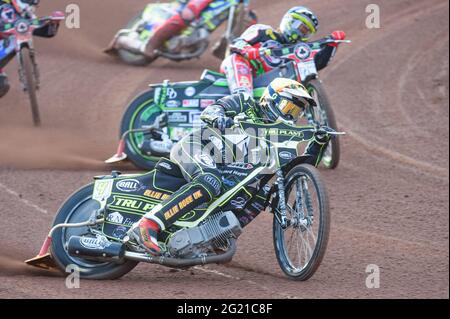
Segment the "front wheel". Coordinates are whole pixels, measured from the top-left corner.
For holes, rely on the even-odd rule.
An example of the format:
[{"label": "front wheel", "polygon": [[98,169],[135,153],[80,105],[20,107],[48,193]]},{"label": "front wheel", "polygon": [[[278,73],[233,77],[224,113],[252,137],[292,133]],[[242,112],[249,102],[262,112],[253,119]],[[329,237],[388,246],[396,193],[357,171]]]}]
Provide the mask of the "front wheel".
[{"label": "front wheel", "polygon": [[[81,227],[79,228],[62,228],[54,232],[51,250],[52,257],[62,272],[66,273],[66,267],[70,265],[76,265],[80,272],[80,277],[84,279],[103,280],[111,280],[120,278],[132,270],[138,263],[133,261],[126,261],[122,263],[108,262],[99,262],[76,257],[69,255],[67,249],[67,244],[71,236],[87,236],[92,235],[88,227]],[[55,219],[53,226],[63,223],[74,223],[85,222],[90,218],[94,211],[100,208],[99,203],[92,199],[93,189],[93,183],[79,190],[70,197],[59,210]]]},{"label": "front wheel", "polygon": [[27,48],[25,47],[20,50],[19,56],[21,67],[20,76],[25,92],[27,92],[30,101],[32,114],[33,122],[35,126],[40,126],[41,122],[40,117],[36,91],[37,91],[37,72],[32,56],[33,53]]},{"label": "front wheel", "polygon": [[[315,99],[318,107],[314,107],[314,114],[312,114],[313,119],[320,125],[325,125],[337,131],[338,131],[337,123],[335,117],[335,116],[327,95],[320,80],[316,79],[313,79],[306,83],[306,87],[311,96]],[[340,142],[338,136],[333,136],[327,148],[324,152],[322,159],[322,164],[329,169],[334,169],[338,167],[340,160]]]},{"label": "front wheel", "polygon": [[273,222],[273,235],[275,251],[279,265],[283,272],[291,279],[301,281],[305,281],[312,277],[320,265],[325,253],[328,241],[330,228],[330,217],[328,197],[324,184],[316,168],[307,164],[298,165],[288,173],[285,179],[285,183],[288,225],[286,229],[282,228],[276,216]]}]

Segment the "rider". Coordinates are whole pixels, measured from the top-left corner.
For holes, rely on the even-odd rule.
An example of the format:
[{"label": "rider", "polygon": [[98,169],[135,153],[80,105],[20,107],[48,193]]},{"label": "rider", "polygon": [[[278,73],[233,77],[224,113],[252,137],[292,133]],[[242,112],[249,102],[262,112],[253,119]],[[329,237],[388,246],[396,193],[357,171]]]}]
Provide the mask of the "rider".
[{"label": "rider", "polygon": [[[34,7],[39,4],[40,0],[0,0],[0,27],[7,24],[15,22],[20,17],[29,18],[33,15]],[[7,76],[3,69],[4,65],[4,59],[12,52],[13,48],[10,47],[8,39],[2,39],[0,34],[0,98],[5,95],[6,95],[10,88]],[[42,37],[53,37],[57,32],[59,24],[56,22],[35,30],[33,34]]]},{"label": "rider", "polygon": [[[295,123],[304,108],[315,105],[314,100],[300,83],[289,79],[277,78],[268,87],[260,102],[256,103],[249,95],[242,93],[231,95],[220,100],[206,109],[201,116],[201,120],[206,124],[206,128],[193,132],[182,139],[171,151],[171,160],[179,166],[186,180],[190,182],[160,204],[156,206],[131,228],[128,234],[131,240],[135,241],[148,252],[154,255],[162,254],[157,240],[158,234],[168,228],[181,217],[201,205],[210,203],[219,197],[223,192],[222,177],[222,169],[226,169],[227,165],[234,163],[250,163],[248,155],[243,156],[243,159],[235,158],[234,151],[232,153],[234,159],[227,163],[223,163],[223,151],[210,145],[215,142],[212,138],[221,140],[226,128],[231,127],[235,116],[243,114],[260,123]],[[311,164],[315,164],[328,140],[314,140],[308,144],[305,155],[310,155]],[[245,137],[244,133],[239,134]]]},{"label": "rider", "polygon": [[[156,29],[148,44],[147,45],[144,53],[150,60],[154,58],[156,54],[155,51],[166,41],[178,34],[194,20],[198,18],[204,9],[215,0],[176,0],[181,4],[181,8],[179,12],[167,20]],[[137,49],[128,43],[123,43],[122,46],[128,46],[131,51]]]},{"label": "rider", "polygon": [[[300,42],[306,42],[318,31],[319,23],[317,16],[308,8],[302,6],[298,6],[290,9],[284,16],[280,25],[279,32],[270,26],[259,24],[254,25],[249,28],[237,39],[232,44],[230,50],[232,54],[223,61],[221,68],[226,75],[232,93],[243,91],[249,94],[253,95],[253,77],[258,76],[271,70],[277,67],[282,63],[281,59],[271,56],[271,49],[277,49]],[[330,59],[335,53],[337,47],[337,43],[329,43],[315,57],[316,66],[318,70],[324,69],[328,63]],[[345,33],[342,31],[335,31],[331,34],[330,38],[337,40],[345,40]]]}]

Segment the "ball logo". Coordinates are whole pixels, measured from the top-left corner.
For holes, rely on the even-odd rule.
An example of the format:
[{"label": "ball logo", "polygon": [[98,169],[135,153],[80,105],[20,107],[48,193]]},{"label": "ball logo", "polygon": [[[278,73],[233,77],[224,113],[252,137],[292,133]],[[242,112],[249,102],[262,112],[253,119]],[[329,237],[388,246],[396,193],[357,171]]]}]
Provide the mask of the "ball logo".
[{"label": "ball logo", "polygon": [[80,244],[85,248],[94,250],[99,249],[101,250],[106,248],[110,246],[112,244],[104,237],[99,237],[95,238],[91,237],[82,237],[80,240]]},{"label": "ball logo", "polygon": [[124,192],[133,192],[138,191],[141,187],[141,186],[140,182],[134,179],[128,179],[120,181],[116,185],[117,189]]},{"label": "ball logo", "polygon": [[188,87],[187,89],[186,87],[185,94],[187,97],[191,97],[195,95],[196,93],[196,89],[193,87]]},{"label": "ball logo", "polygon": [[287,160],[291,160],[294,156],[292,153],[285,151],[283,151],[279,153],[280,158]]}]

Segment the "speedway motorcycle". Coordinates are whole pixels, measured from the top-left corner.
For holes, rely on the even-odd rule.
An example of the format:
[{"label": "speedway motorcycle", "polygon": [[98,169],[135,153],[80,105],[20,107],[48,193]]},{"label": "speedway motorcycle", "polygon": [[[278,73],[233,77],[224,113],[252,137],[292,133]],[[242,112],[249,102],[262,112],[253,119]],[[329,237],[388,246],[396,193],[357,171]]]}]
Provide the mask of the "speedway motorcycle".
[{"label": "speedway motorcycle", "polygon": [[[58,211],[53,226],[37,257],[26,261],[30,265],[46,269],[56,267],[64,272],[68,265],[75,265],[79,268],[81,277],[88,279],[116,279],[131,271],[139,262],[162,265],[167,267],[183,269],[199,265],[228,263],[236,252],[236,242],[246,226],[262,212],[268,210],[273,216],[273,242],[279,265],[288,278],[302,281],[310,278],[318,268],[325,253],[329,234],[330,218],[328,198],[324,183],[315,167],[306,163],[318,163],[303,153],[300,146],[316,138],[328,140],[331,135],[340,134],[328,127],[298,126],[285,124],[257,124],[245,118],[235,120],[235,129],[256,136],[257,142],[252,150],[252,163],[238,163],[224,164],[223,175],[224,194],[208,206],[199,208],[188,213],[159,235],[158,240],[163,252],[161,256],[154,257],[128,239],[127,232],[133,224],[139,221],[143,215],[186,183],[179,167],[165,158],[161,158],[155,169],[145,174],[123,175],[115,171],[111,175],[96,177],[94,182],[80,189],[67,200]],[[157,124],[152,129],[157,130]]]},{"label": "speedway motorcycle", "polygon": [[[120,142],[116,154],[105,162],[109,164],[116,163],[128,159],[138,167],[147,170],[152,169],[160,157],[168,157],[174,144],[185,135],[192,131],[193,126],[198,123],[201,112],[220,98],[230,95],[227,79],[224,74],[205,69],[199,81],[171,83],[167,80],[160,84],[152,84],[148,90],[138,95],[128,106],[122,118],[120,129]],[[273,58],[283,60],[278,68],[255,78],[254,83],[254,99],[259,100],[272,80],[281,77],[293,79],[303,83],[311,95],[316,101],[317,106],[311,110],[306,110],[303,117],[309,124],[325,125],[337,130],[337,126],[334,113],[322,83],[319,79],[314,59],[315,55],[319,52],[322,46],[331,43],[347,43],[351,41],[328,39],[309,43],[301,43],[278,50],[272,50]],[[327,168],[333,169],[338,166],[340,155],[339,139],[336,135],[331,141],[322,159],[322,164]],[[157,116],[165,114],[165,120],[156,131],[146,129],[153,125]]]},{"label": "speedway motorcycle", "polygon": [[128,64],[141,66],[149,64],[159,57],[163,57],[175,61],[181,61],[200,57],[206,50],[209,45],[209,39],[212,33],[225,22],[228,24],[225,33],[213,48],[213,54],[222,60],[226,55],[230,42],[237,37],[249,27],[257,22],[256,14],[249,9],[249,0],[223,0],[213,2],[202,12],[200,18],[194,21],[180,34],[169,39],[158,51],[154,59],[150,59],[144,55],[145,49],[156,29],[180,10],[181,6],[180,2],[149,4],[143,11],[130,21],[126,27],[117,33],[105,52],[109,54],[116,55],[124,62]]},{"label": "speedway motorcycle", "polygon": [[33,42],[33,32],[38,29],[52,23],[61,21],[65,18],[63,12],[54,12],[52,15],[39,18],[34,17],[34,13],[29,13],[33,18],[29,19],[18,17],[14,22],[0,25],[0,39],[3,39],[3,48],[0,48],[0,68],[6,66],[15,56],[17,60],[19,71],[19,79],[22,85],[23,91],[27,93],[30,101],[33,121],[35,126],[40,126],[41,122],[37,97],[37,92],[40,86],[40,77],[36,59],[36,55]]}]

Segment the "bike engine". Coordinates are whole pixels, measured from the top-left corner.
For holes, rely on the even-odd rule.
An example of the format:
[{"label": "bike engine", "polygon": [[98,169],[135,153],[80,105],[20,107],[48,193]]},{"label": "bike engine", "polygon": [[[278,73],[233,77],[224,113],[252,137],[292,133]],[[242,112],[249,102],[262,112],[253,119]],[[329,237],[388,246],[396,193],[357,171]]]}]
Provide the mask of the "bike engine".
[{"label": "bike engine", "polygon": [[237,238],[242,234],[242,229],[238,220],[234,214],[230,211],[226,212],[222,212],[210,217],[202,224],[196,227],[189,229],[184,229],[177,232],[170,239],[167,246],[168,250],[172,256],[183,258],[194,258],[199,257],[214,249],[227,248],[229,238]]}]

